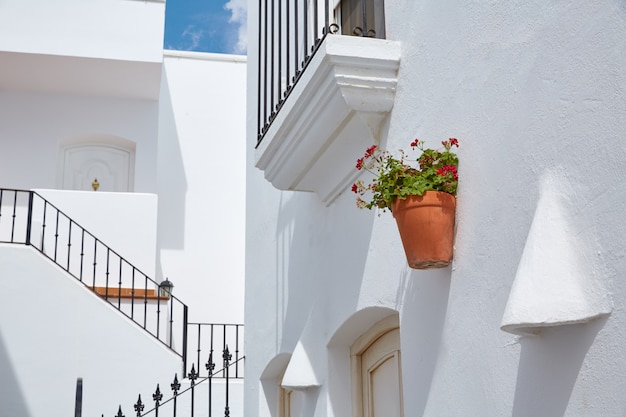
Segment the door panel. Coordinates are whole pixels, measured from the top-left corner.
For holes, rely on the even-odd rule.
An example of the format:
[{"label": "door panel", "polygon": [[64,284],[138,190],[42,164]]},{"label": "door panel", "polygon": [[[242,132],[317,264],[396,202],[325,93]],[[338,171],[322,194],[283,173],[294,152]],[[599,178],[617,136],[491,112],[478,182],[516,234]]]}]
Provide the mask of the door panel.
[{"label": "door panel", "polygon": [[402,417],[401,379],[400,366],[400,348],[399,329],[394,329],[384,334],[370,345],[361,355],[361,367],[363,398],[363,409],[365,417]]},{"label": "door panel", "polygon": [[64,155],[62,189],[92,191],[92,183],[97,179],[99,186],[98,191],[125,192],[132,191],[133,177],[134,156],[129,150],[103,145],[84,145],[65,148]]}]

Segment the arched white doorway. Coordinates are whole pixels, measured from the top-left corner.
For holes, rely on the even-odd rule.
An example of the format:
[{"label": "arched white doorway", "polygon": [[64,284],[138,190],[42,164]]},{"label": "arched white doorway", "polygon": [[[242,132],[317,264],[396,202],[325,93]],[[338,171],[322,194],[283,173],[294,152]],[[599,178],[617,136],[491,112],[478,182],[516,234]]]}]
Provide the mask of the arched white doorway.
[{"label": "arched white doorway", "polygon": [[351,354],[353,382],[353,406],[358,416],[367,417],[403,417],[401,367],[400,342],[400,333],[397,316],[391,316],[375,324],[357,339],[350,348]]},{"label": "arched white doorway", "polygon": [[91,138],[73,141],[62,146],[60,160],[60,189],[93,191],[96,187],[98,191],[121,192],[129,192],[134,191],[135,143],[116,137],[99,137],[95,139]]}]

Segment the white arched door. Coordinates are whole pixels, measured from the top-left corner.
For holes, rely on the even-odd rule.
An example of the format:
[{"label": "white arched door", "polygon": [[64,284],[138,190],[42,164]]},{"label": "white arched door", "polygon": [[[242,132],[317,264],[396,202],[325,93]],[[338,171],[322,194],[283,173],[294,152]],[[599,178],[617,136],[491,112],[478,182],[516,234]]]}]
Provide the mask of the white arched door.
[{"label": "white arched door", "polygon": [[63,155],[62,189],[90,191],[94,190],[93,184],[97,181],[98,191],[125,192],[133,191],[134,173],[134,152],[130,150],[108,145],[101,145],[90,144],[65,147]]},{"label": "white arched door", "polygon": [[400,330],[397,316],[390,316],[375,324],[355,341],[350,348],[352,361],[353,401],[355,416],[362,417],[403,417],[400,342]]},{"label": "white arched door", "polygon": [[361,381],[363,396],[363,417],[402,417],[400,366],[400,348],[399,329],[395,329],[386,333],[373,342],[361,355]]}]

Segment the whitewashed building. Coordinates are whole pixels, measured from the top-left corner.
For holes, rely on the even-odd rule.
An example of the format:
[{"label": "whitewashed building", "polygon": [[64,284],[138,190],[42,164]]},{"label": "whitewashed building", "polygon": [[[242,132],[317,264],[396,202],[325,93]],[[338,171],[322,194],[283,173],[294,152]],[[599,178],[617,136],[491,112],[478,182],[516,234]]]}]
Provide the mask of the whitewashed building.
[{"label": "whitewashed building", "polygon": [[[33,0],[7,0],[0,3],[0,277],[0,376],[0,415],[29,417],[70,415],[75,408],[77,378],[83,379],[82,415],[114,415],[121,403],[124,414],[131,415],[140,392],[147,411],[154,405],[151,395],[159,383],[165,400],[171,396],[170,384],[176,372],[184,390],[190,383],[185,377],[192,365],[203,374],[210,351],[196,346],[200,327],[204,344],[210,328],[200,323],[243,324],[243,301],[245,230],[245,56],[163,51],[165,1],[127,0],[64,0],[52,2]],[[217,370],[225,341],[234,357],[240,360],[244,350],[230,337],[215,343]],[[231,412],[241,414],[241,379],[231,385]],[[159,284],[167,280],[174,284],[173,297],[159,295]],[[224,327],[215,327],[216,339]]]},{"label": "whitewashed building", "polygon": [[[246,346],[245,417],[475,416],[486,417],[624,416],[626,376],[625,256],[626,158],[626,7],[622,0],[583,2],[532,2],[353,0],[270,1],[249,1],[248,24],[246,307]],[[454,261],[450,267],[423,271],[408,269],[393,216],[358,210],[350,186],[358,176],[353,164],[372,143],[395,152],[419,137],[435,147],[450,136],[460,140]]]}]

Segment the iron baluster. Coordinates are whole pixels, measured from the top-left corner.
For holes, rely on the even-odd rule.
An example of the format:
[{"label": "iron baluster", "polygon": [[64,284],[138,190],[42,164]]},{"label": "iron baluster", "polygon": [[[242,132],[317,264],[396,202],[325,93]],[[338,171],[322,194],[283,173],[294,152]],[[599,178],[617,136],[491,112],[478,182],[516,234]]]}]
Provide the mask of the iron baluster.
[{"label": "iron baluster", "polygon": [[132,266],[131,271],[132,269],[131,276],[131,318],[134,319],[134,314],[135,294],[135,272],[136,268]]},{"label": "iron baluster", "polygon": [[275,36],[274,38],[275,30],[274,26],[275,12],[275,0],[271,0],[271,31],[270,68],[270,120],[273,120],[275,116],[275,109],[274,104],[275,90],[274,86],[275,74],[274,66],[275,60],[274,49],[275,51]]},{"label": "iron baluster", "polygon": [[17,189],[14,193],[13,208],[12,218],[11,237],[10,242],[13,243],[14,241],[14,237],[15,225],[16,217],[17,197]]},{"label": "iron baluster", "polygon": [[182,343],[183,345],[182,350],[183,368],[186,372],[187,360],[188,338],[188,305],[183,305],[183,337]]},{"label": "iron baluster", "polygon": [[265,20],[264,31],[264,38],[265,42],[264,53],[264,92],[263,97],[264,121],[264,125],[267,121],[268,117],[267,111],[268,103],[267,91],[268,77],[267,73],[268,63],[268,52],[267,54],[268,46],[268,15],[267,10],[268,0],[265,0],[264,16]]},{"label": "iron baluster", "polygon": [[201,325],[199,322],[197,325],[197,351],[197,363],[200,363],[201,351]]},{"label": "iron baluster", "polygon": [[83,385],[83,381],[81,377],[77,378],[76,386],[75,405],[75,417],[81,417],[82,415],[82,407]]},{"label": "iron baluster", "polygon": [[72,243],[71,245],[72,225],[72,221],[70,218],[68,226],[68,235],[67,254],[67,264],[66,271],[70,272],[69,271],[70,267],[70,259],[71,249]]},{"label": "iron baluster", "polygon": [[177,411],[177,402],[178,392],[180,389],[181,385],[178,381],[176,373],[175,376],[173,383],[170,385],[173,392],[173,417],[176,417]]},{"label": "iron baluster", "polygon": [[45,235],[46,225],[47,209],[47,205],[48,205],[47,201],[44,201],[43,215],[42,222],[42,228],[41,245],[40,249],[43,254],[44,252],[44,247]]},{"label": "iron baluster", "polygon": [[282,98],[284,100],[286,98],[291,87],[290,80],[290,26],[291,28],[290,21],[290,1],[286,1],[286,14],[285,12],[286,19],[286,39],[285,56],[286,74],[285,79],[286,83],[285,87],[285,91]]},{"label": "iron baluster", "polygon": [[330,0],[325,0],[325,24],[324,28],[323,33],[324,36],[328,34],[329,32],[330,17],[330,13],[329,8],[330,8],[329,3]]},{"label": "iron baluster", "polygon": [[294,85],[300,73],[299,66],[298,50],[299,48],[298,39],[299,31],[299,27],[298,0],[296,0],[294,4],[294,68],[295,74],[293,78],[293,83]]},{"label": "iron baluster", "polygon": [[85,231],[86,230],[82,229],[81,236],[81,245],[80,260],[80,264],[79,279],[82,283],[83,271],[84,249],[84,241]]},{"label": "iron baluster", "polygon": [[120,405],[117,413],[116,416],[113,417],[125,417],[122,412],[121,407],[121,405]]},{"label": "iron baluster", "polygon": [[122,259],[120,256],[119,261],[119,268],[118,287],[118,309],[121,309],[121,305],[122,285]]},{"label": "iron baluster", "polygon": [[148,302],[147,297],[148,281],[148,277],[144,275],[144,316],[143,328],[146,329],[147,323],[147,306]]},{"label": "iron baluster", "polygon": [[278,3],[278,52],[277,56],[278,60],[278,74],[277,79],[278,89],[278,93],[276,109],[278,111],[282,104],[282,3],[280,0]]},{"label": "iron baluster", "polygon": [[[223,334],[222,343],[222,352],[224,352],[228,349],[227,345],[226,336],[226,324],[223,324],[222,327]],[[222,371],[223,377],[225,374],[225,369],[223,369]]]},{"label": "iron baluster", "polygon": [[313,27],[314,27],[313,42],[315,44],[319,43],[318,32],[318,0],[314,0],[313,6],[314,8]]},{"label": "iron baluster", "polygon": [[56,214],[55,234],[54,249],[54,260],[56,263],[57,257],[58,240],[59,234],[59,212],[57,209]]},{"label": "iron baluster", "polygon": [[110,250],[111,249],[107,248],[106,263],[105,282],[105,298],[108,302],[109,279],[109,275],[110,255]]},{"label": "iron baluster", "polygon": [[213,353],[212,351],[210,352],[208,361],[205,366],[208,372],[208,387],[209,409],[209,417],[211,417],[212,413],[212,380],[213,372],[215,367],[215,363],[213,361]]},{"label": "iron baluster", "polygon": [[97,239],[94,239],[94,244],[93,263],[93,288],[95,291],[96,285],[96,277],[97,257]]},{"label": "iron baluster", "polygon": [[309,58],[308,52],[309,38],[308,30],[309,32],[308,25],[308,0],[303,1],[303,25],[304,23],[303,38],[304,36],[303,43],[304,49],[303,54],[304,54],[302,63],[301,65],[303,70]]},{"label": "iron baluster", "polygon": [[169,328],[168,335],[169,341],[169,345],[168,345],[171,349],[172,345],[173,333],[173,326],[174,306],[174,301],[173,297],[170,292],[169,297],[170,309]]},{"label": "iron baluster", "polygon": [[[262,39],[261,35],[262,19],[262,13],[261,0],[259,0],[258,5],[259,12],[258,15],[258,22],[259,34],[258,39],[257,80],[257,132],[260,132],[262,128],[261,113],[261,79],[262,81],[261,72],[261,55]],[[257,136],[257,142],[260,138],[260,136]],[[1,194],[0,196],[0,208],[1,206]]]},{"label": "iron baluster", "polygon": [[159,338],[160,326],[160,312],[161,302],[160,304],[161,299],[160,294],[157,294],[157,298],[156,325],[156,335],[157,339],[161,339]]},{"label": "iron baluster", "polygon": [[211,358],[213,356],[214,348],[214,324],[211,324],[210,327],[210,354]]},{"label": "iron baluster", "polygon": [[144,404],[143,404],[141,399],[141,395],[139,394],[137,402],[134,405],[134,409],[136,412],[136,416],[139,417],[140,417],[142,412],[144,409]]},{"label": "iron baluster", "polygon": [[195,381],[198,377],[198,373],[195,370],[195,366],[193,363],[192,366],[190,373],[188,375],[188,379],[190,380],[191,384],[191,417],[195,416],[194,415],[195,401]]},{"label": "iron baluster", "polygon": [[223,352],[224,365],[224,369],[226,374],[225,389],[225,412],[224,417],[230,417],[229,402],[229,367],[232,356],[229,351],[228,347],[227,345]]},{"label": "iron baluster", "polygon": [[236,340],[235,349],[235,378],[239,377],[238,373],[239,361],[239,325],[235,325],[235,336]]},{"label": "iron baluster", "polygon": [[157,384],[157,387],[155,392],[152,396],[155,403],[155,417],[158,417],[159,413],[159,406],[163,396],[160,390],[159,384]]},{"label": "iron baluster", "polygon": [[[27,219],[26,234],[26,245],[30,245],[31,235],[32,222],[33,208],[33,192],[31,191],[29,192],[28,209]],[[2,193],[1,189],[0,192],[0,206],[1,208]]]}]

